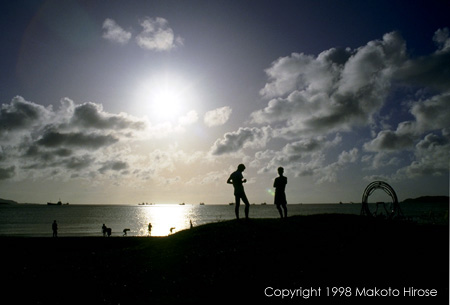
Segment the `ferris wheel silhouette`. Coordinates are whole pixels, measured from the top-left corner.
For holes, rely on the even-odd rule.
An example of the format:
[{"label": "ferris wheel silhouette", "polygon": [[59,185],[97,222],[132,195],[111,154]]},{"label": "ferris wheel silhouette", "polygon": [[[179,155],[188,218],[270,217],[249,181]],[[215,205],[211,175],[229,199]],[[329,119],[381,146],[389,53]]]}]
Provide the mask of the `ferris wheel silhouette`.
[{"label": "ferris wheel silhouette", "polygon": [[[403,216],[398,200],[397,196],[394,190],[390,185],[385,182],[381,181],[374,181],[368,185],[364,191],[362,198],[362,202],[361,215],[365,215],[370,217],[379,215],[378,213],[379,205],[383,205],[383,207],[387,215],[387,218],[390,219],[399,217],[403,217]],[[373,212],[370,211],[368,203],[368,199],[371,194],[377,189],[381,189],[385,192],[392,198],[392,202],[389,208],[390,209],[386,208],[386,203],[382,202],[376,204],[376,210]]]}]

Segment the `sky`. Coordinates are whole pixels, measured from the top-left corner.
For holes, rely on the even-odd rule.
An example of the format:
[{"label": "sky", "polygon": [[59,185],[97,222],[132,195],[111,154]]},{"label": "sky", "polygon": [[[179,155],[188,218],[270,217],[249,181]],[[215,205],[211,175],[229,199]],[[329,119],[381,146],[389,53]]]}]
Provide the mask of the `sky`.
[{"label": "sky", "polygon": [[[234,201],[233,188],[225,181],[241,162],[245,164],[246,192],[251,203],[273,202],[273,181],[281,165],[289,181],[286,190],[288,203],[311,203],[360,202],[365,188],[371,181],[382,180],[392,186],[400,200],[427,195],[449,195],[450,110],[450,4],[446,1],[360,1],[122,1],[19,1],[1,3],[0,69],[0,198],[26,203],[67,202],[74,204],[200,203],[225,204]],[[372,198],[391,199],[379,189]]]}]

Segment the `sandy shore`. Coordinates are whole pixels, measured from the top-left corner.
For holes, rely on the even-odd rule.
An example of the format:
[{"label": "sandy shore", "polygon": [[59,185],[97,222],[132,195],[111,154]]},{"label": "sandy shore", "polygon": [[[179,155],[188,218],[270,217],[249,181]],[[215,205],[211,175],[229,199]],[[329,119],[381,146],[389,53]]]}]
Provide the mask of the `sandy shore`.
[{"label": "sandy shore", "polygon": [[[287,219],[253,219],[248,222],[227,221],[205,225],[162,238],[150,237],[125,237],[103,238],[98,237],[70,238],[0,238],[1,247],[2,277],[8,281],[2,287],[2,300],[13,298],[15,303],[28,304],[219,304],[225,301],[261,303],[331,304],[337,302],[367,304],[387,301],[414,302],[425,304],[448,304],[449,286],[449,227],[372,220],[354,215],[316,215],[291,217]],[[400,296],[373,297],[354,295],[364,289],[374,289],[398,289]],[[404,288],[436,289],[437,297],[404,296]],[[344,287],[349,296],[335,297],[325,295],[327,287]],[[296,290],[296,295],[290,300],[275,296],[279,289]],[[308,290],[312,296],[304,298]],[[301,286],[304,294],[299,295]]]}]

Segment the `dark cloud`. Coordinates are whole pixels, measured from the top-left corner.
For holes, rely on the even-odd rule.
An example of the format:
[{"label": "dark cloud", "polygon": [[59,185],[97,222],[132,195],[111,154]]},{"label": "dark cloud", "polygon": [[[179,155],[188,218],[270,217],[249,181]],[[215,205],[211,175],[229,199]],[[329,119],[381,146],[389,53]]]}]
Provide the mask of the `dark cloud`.
[{"label": "dark cloud", "polygon": [[[425,100],[414,103],[411,109],[411,113],[413,114],[416,119],[417,124],[418,132],[425,132],[431,130],[437,130],[445,128],[450,127],[450,91],[437,95]],[[449,86],[447,89],[450,89],[450,83]]]},{"label": "dark cloud", "polygon": [[103,173],[109,170],[116,171],[120,171],[124,170],[128,168],[128,164],[126,162],[120,161],[109,161],[105,163],[104,163],[102,167],[99,170],[100,173]]},{"label": "dark cloud", "polygon": [[98,149],[115,143],[119,140],[111,135],[88,134],[78,133],[62,133],[51,131],[42,136],[36,143],[43,146],[48,147],[62,147],[64,146],[75,147],[83,149]]},{"label": "dark cloud", "polygon": [[48,119],[50,111],[46,108],[40,105],[29,102],[18,96],[18,97],[13,98],[10,104],[2,104],[0,111],[0,136],[8,132],[12,132],[16,130],[21,130],[32,127],[35,125],[40,125],[42,121]]},{"label": "dark cloud", "polygon": [[[40,105],[26,101],[21,97],[16,97],[8,104],[3,104],[0,109],[0,122],[3,126],[0,130],[0,158],[3,165],[1,172],[2,179],[7,179],[15,176],[25,176],[27,171],[37,176],[46,176],[67,173],[69,177],[71,172],[75,171],[77,177],[88,175],[90,167],[99,165],[104,166],[109,158],[107,148],[125,141],[131,141],[145,135],[143,131],[147,129],[148,125],[146,120],[139,119],[125,113],[113,114],[104,111],[101,105],[93,103],[85,103],[77,106],[68,98],[62,99],[60,107],[55,110],[51,107],[46,108]],[[121,164],[114,161],[109,169],[116,170],[121,169]],[[86,155],[86,150],[90,151],[90,155]]]},{"label": "dark cloud", "polygon": [[62,160],[62,165],[66,168],[70,170],[81,170],[87,168],[88,168],[93,164],[95,160],[91,156],[85,155],[81,156],[77,156]]},{"label": "dark cloud", "polygon": [[386,150],[397,151],[402,149],[409,148],[414,144],[414,137],[410,134],[400,134],[394,131],[385,130],[378,133],[377,137],[370,142],[364,144],[364,149],[368,151],[382,151]]},{"label": "dark cloud", "polygon": [[412,83],[419,86],[426,86],[438,90],[447,91],[450,86],[450,69],[448,68],[450,65],[450,44],[449,31],[448,27],[443,29],[438,29],[435,33],[433,39],[438,46],[438,50],[434,53],[430,55],[408,60],[395,75],[397,79],[406,83]]},{"label": "dark cloud", "polygon": [[105,129],[132,129],[141,130],[145,128],[145,122],[137,120],[130,117],[123,113],[118,115],[110,114],[104,112],[102,106],[98,104],[92,103],[84,103],[86,104],[77,105],[74,109],[73,116],[71,122],[77,126],[81,126],[86,128]]},{"label": "dark cloud", "polygon": [[10,179],[11,178],[15,176],[15,166],[9,166],[11,167],[4,168],[0,167],[0,180]]},{"label": "dark cloud", "polygon": [[410,111],[416,120],[412,121],[406,121],[399,123],[396,131],[388,130],[380,131],[376,137],[369,142],[364,144],[364,148],[368,151],[398,151],[403,149],[412,148],[421,138],[423,134],[432,131],[437,131],[442,130],[450,126],[450,109],[448,106],[450,103],[450,93],[443,93],[422,101],[412,102]]}]

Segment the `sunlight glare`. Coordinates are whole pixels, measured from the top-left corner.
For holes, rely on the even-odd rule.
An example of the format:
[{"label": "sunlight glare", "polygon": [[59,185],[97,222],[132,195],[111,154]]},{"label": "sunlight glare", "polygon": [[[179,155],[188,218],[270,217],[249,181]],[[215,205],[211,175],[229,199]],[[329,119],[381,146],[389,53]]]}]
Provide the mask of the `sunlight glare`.
[{"label": "sunlight glare", "polygon": [[152,224],[151,236],[166,236],[185,229],[189,228],[189,206],[171,205],[157,205],[145,207],[142,207],[142,226],[139,230],[139,235],[143,236],[148,235],[148,223]]},{"label": "sunlight glare", "polygon": [[176,77],[167,76],[165,77],[152,79],[141,82],[136,91],[136,98],[140,112],[147,115],[157,121],[175,121],[189,110],[191,110],[193,105],[192,106],[191,88],[186,82]]}]

